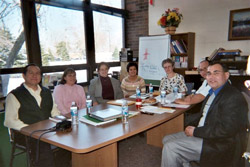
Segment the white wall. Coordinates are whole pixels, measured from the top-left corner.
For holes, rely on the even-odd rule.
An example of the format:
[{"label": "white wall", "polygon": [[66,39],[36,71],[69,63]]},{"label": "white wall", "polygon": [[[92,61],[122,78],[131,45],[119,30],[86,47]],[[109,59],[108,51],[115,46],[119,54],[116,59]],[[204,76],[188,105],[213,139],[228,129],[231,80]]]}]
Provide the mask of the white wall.
[{"label": "white wall", "polygon": [[196,36],[195,49],[195,66],[197,66],[201,58],[209,56],[216,49],[220,47],[227,49],[241,49],[244,55],[250,55],[250,40],[228,41],[229,18],[230,10],[240,9],[245,8],[250,8],[250,0],[153,0],[155,6],[149,5],[149,35],[164,34],[164,29],[157,25],[157,21],[165,10],[169,8],[171,9],[177,7],[183,15],[184,18],[177,29],[176,33],[189,32],[195,32]]}]

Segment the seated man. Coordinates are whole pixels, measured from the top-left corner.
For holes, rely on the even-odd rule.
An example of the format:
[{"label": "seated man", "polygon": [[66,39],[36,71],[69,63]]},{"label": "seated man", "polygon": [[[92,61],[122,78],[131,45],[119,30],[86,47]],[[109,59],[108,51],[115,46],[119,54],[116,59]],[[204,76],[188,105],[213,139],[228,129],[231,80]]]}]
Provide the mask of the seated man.
[{"label": "seated man", "polygon": [[162,152],[162,167],[171,167],[188,166],[190,161],[199,161],[201,167],[241,167],[244,163],[241,157],[246,147],[246,130],[249,125],[247,116],[248,106],[242,94],[234,87],[228,83],[229,73],[227,69],[224,65],[217,63],[212,63],[209,65],[206,79],[211,88],[208,95],[205,99],[201,110],[195,121],[184,129],[185,131],[170,135],[164,137],[163,142],[164,146]]},{"label": "seated man", "polygon": [[[31,124],[47,119],[51,116],[59,115],[59,112],[53,102],[53,99],[50,90],[47,89],[39,85],[41,78],[41,71],[39,67],[35,64],[31,64],[24,67],[23,77],[25,81],[22,85],[9,93],[6,99],[6,103],[5,118],[4,124],[6,127],[14,129],[18,131],[22,128]],[[35,166],[44,166],[48,167],[50,166],[54,166],[54,162],[52,153],[50,145],[44,142],[40,142],[40,157],[39,162]],[[34,162],[36,150],[36,139],[31,139],[29,144],[31,148],[31,159]],[[15,138],[25,144],[25,136],[19,133],[17,133]]]},{"label": "seated man", "polygon": [[206,77],[207,73],[207,68],[209,64],[210,63],[206,60],[204,60],[199,63],[199,67],[198,69],[201,76],[205,79],[202,84],[200,88],[197,90],[196,94],[187,96],[185,98],[181,99],[176,99],[175,102],[179,104],[195,104],[199,103],[203,101],[207,95],[209,90],[210,90],[210,87],[207,83]]}]

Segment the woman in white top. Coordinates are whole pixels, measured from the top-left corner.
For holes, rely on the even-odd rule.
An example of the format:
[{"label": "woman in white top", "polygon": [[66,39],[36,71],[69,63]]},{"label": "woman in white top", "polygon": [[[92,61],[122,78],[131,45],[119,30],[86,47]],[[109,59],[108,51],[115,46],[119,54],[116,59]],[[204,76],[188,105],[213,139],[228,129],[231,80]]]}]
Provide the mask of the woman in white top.
[{"label": "woman in white top", "polygon": [[166,76],[161,79],[159,90],[160,92],[163,88],[166,92],[167,93],[173,93],[174,86],[175,87],[177,87],[179,93],[186,93],[187,91],[187,89],[184,78],[181,74],[176,73],[172,70],[174,70],[174,62],[169,58],[162,61],[162,66],[164,69],[166,73]]}]

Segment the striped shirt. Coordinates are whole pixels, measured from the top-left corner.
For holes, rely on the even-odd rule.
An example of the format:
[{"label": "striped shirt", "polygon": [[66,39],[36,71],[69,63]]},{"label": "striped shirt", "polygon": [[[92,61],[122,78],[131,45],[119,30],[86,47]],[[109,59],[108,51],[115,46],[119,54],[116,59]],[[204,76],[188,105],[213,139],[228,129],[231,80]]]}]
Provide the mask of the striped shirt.
[{"label": "striped shirt", "polygon": [[125,97],[130,96],[136,93],[136,89],[138,85],[141,91],[141,93],[145,93],[146,91],[145,83],[144,79],[139,76],[137,76],[137,79],[135,81],[131,82],[128,77],[128,76],[126,77],[122,80],[121,87],[123,91]]}]

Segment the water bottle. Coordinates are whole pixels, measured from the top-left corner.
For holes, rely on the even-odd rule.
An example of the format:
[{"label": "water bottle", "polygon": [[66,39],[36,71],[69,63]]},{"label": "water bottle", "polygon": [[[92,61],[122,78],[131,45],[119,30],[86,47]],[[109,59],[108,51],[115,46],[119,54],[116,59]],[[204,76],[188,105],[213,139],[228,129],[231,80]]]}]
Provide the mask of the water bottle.
[{"label": "water bottle", "polygon": [[125,100],[123,100],[122,107],[122,122],[125,124],[129,123],[128,122],[129,114],[127,101]]},{"label": "water bottle", "polygon": [[89,115],[91,111],[92,105],[92,98],[91,100],[90,95],[88,95],[86,101],[86,115]]},{"label": "water bottle", "polygon": [[178,87],[176,85],[173,89],[173,91],[175,99],[179,98],[178,97]]},{"label": "water bottle", "polygon": [[139,87],[139,85],[136,89],[136,107],[138,111],[141,107],[142,105],[141,93]]},{"label": "water bottle", "polygon": [[151,99],[153,96],[153,88],[152,83],[150,83],[149,88],[149,93]]},{"label": "water bottle", "polygon": [[166,92],[164,89],[163,87],[160,93],[161,99],[161,104],[165,104]]},{"label": "water bottle", "polygon": [[136,98],[141,98],[141,92],[139,86],[137,86],[136,91]]},{"label": "water bottle", "polygon": [[70,108],[72,123],[74,125],[78,124],[78,113],[77,106],[75,102],[72,102],[72,104]]}]

